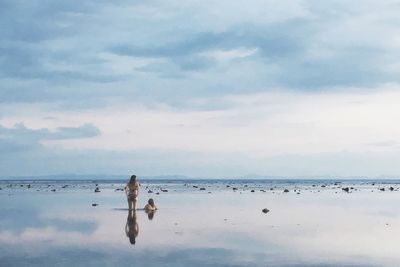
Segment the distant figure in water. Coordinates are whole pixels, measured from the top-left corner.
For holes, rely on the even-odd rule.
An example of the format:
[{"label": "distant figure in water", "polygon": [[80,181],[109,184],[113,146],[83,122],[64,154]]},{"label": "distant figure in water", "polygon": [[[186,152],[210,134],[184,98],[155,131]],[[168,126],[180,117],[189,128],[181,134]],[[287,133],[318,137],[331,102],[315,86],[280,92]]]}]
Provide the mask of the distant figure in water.
[{"label": "distant figure in water", "polygon": [[132,210],[132,207],[135,211],[137,208],[138,196],[140,187],[139,184],[136,179],[136,175],[132,175],[129,182],[127,184],[125,188],[125,192],[126,192],[129,210]]},{"label": "distant figure in water", "polygon": [[157,208],[154,203],[154,201],[151,197],[148,201],[148,204],[144,205],[146,206],[144,207],[145,211],[153,211],[157,210]]},{"label": "distant figure in water", "polygon": [[133,210],[129,210],[128,213],[127,222],[125,227],[125,231],[126,235],[129,239],[130,242],[133,246],[136,242],[136,238],[138,235],[139,231],[139,227],[137,221],[136,211]]},{"label": "distant figure in water", "polygon": [[148,203],[144,208],[144,209],[148,216],[148,219],[151,220],[153,219],[155,212],[157,209],[157,208],[154,203],[154,201],[151,197],[148,201]]}]

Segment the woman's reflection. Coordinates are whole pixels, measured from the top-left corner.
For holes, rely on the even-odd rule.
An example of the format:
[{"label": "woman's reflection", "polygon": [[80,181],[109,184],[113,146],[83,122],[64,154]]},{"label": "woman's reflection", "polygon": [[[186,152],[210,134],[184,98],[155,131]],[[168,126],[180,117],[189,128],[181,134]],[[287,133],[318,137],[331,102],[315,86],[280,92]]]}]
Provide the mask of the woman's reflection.
[{"label": "woman's reflection", "polygon": [[132,245],[136,243],[136,238],[138,235],[139,231],[139,227],[137,221],[136,211],[134,210],[128,210],[128,214],[127,221],[125,228],[125,232],[130,241],[130,242]]}]

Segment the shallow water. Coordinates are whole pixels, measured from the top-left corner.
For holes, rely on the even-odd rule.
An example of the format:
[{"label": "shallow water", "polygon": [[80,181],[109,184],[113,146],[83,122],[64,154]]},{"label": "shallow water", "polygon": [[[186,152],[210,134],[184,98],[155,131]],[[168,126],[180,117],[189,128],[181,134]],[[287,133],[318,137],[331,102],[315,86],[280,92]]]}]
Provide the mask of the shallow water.
[{"label": "shallow water", "polygon": [[[400,204],[399,181],[387,181],[376,183],[369,181],[344,181],[335,185],[334,181],[225,181],[143,181],[138,205],[143,208],[148,198],[153,197],[159,209],[152,219],[142,210],[137,211],[134,216],[129,216],[124,192],[115,189],[123,188],[122,181],[46,181],[36,182],[0,181],[0,266],[396,266],[400,260]],[[101,193],[93,193],[97,183]],[[137,233],[134,244],[128,236],[133,236]],[[343,187],[353,187],[348,194]],[[271,210],[266,214],[262,212],[263,207]],[[99,204],[93,208],[92,203]]]}]

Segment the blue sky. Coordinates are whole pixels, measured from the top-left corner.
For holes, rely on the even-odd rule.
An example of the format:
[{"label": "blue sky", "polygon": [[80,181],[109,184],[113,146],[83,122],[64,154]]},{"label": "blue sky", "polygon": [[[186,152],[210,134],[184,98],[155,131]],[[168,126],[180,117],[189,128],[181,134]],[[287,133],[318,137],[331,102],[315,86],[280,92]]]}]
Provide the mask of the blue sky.
[{"label": "blue sky", "polygon": [[211,176],[225,177],[246,175],[297,176],[369,176],[400,175],[400,128],[397,124],[398,105],[400,98],[400,34],[400,1],[317,1],[313,0],[187,1],[35,1],[1,0],[0,9],[0,176],[41,175],[69,173],[84,174],[118,174]]}]

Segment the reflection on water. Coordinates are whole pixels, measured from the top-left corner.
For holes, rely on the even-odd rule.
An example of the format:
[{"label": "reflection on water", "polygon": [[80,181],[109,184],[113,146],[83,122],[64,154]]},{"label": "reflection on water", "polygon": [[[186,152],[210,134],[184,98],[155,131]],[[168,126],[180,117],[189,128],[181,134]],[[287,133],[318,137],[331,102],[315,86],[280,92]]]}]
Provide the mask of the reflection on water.
[{"label": "reflection on water", "polygon": [[153,220],[154,216],[154,214],[157,212],[154,210],[146,210],[145,213],[146,211],[149,220]]},{"label": "reflection on water", "polygon": [[139,226],[137,221],[137,217],[136,210],[128,209],[128,215],[126,224],[125,229],[126,236],[129,238],[130,244],[134,245],[136,243],[136,239],[139,233]]},{"label": "reflection on water", "polygon": [[[270,184],[245,185],[231,182],[217,183],[204,183],[197,188],[190,184],[145,184],[155,193],[159,187],[168,192],[157,195],[143,190],[138,201],[139,207],[144,207],[150,197],[154,198],[160,210],[146,213],[142,208],[136,211],[126,209],[126,195],[117,189],[120,185],[100,184],[101,192],[96,194],[86,183],[84,188],[79,184],[71,185],[62,190],[62,183],[54,193],[48,185],[34,184],[29,188],[14,185],[10,187],[2,186],[0,193],[0,266],[133,266],[252,266],[395,266],[400,260],[400,249],[398,242],[400,231],[400,193],[396,184],[393,191],[379,191],[380,185],[352,184],[352,193],[343,192],[338,185],[326,186],[297,183],[285,185],[290,191],[286,193]],[[266,214],[262,213],[264,207],[271,211]],[[92,207],[93,202],[100,205]]]}]

